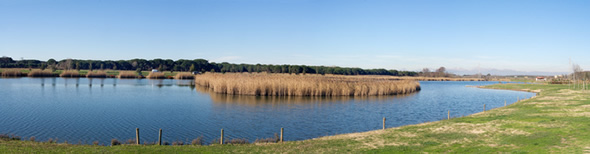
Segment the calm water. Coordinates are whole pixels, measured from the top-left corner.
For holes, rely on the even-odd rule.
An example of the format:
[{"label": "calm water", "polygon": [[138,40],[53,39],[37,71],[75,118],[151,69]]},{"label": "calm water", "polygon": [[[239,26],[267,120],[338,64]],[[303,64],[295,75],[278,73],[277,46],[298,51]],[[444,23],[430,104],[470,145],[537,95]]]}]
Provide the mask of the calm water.
[{"label": "calm water", "polygon": [[233,138],[246,138],[253,141],[259,138],[268,138],[279,132],[281,127],[285,127],[285,140],[301,140],[330,135],[374,130],[382,128],[382,117],[387,117],[387,128],[445,119],[447,115],[447,110],[451,110],[451,116],[467,115],[482,111],[483,103],[489,109],[503,106],[506,99],[509,105],[516,101],[517,97],[526,98],[533,97],[534,93],[473,88],[465,85],[484,85],[493,84],[498,82],[421,82],[422,90],[417,93],[402,96],[370,97],[355,98],[351,97],[325,98],[295,97],[271,97],[233,96],[214,94],[198,87],[185,86],[193,81],[187,80],[84,79],[44,78],[14,78],[0,80],[0,133],[16,134],[28,139],[31,135],[42,141],[52,138],[58,138],[60,142],[76,143],[80,142],[89,144],[93,141],[98,141],[102,144],[109,145],[111,139],[127,140],[135,137],[135,128],[140,128],[141,141],[157,142],[158,129],[163,128],[163,140],[170,142],[178,140],[188,142],[202,135],[208,143],[219,136],[220,129],[224,128],[226,137]]}]

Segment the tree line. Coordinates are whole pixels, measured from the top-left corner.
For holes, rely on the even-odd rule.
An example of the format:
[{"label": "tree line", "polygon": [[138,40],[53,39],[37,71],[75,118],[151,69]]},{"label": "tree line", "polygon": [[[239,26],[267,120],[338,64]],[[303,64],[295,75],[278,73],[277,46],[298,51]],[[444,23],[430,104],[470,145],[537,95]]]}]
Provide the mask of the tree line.
[{"label": "tree line", "polygon": [[35,68],[57,70],[78,70],[82,69],[87,70],[102,70],[106,69],[117,70],[130,70],[143,71],[155,69],[162,71],[178,71],[219,72],[223,73],[228,72],[257,72],[280,73],[292,73],[297,74],[301,73],[318,74],[356,75],[380,75],[403,76],[417,76],[418,72],[380,69],[367,69],[343,67],[319,66],[293,65],[248,64],[234,64],[225,62],[221,63],[210,62],[204,59],[199,59],[189,60],[181,59],[176,61],[169,59],[156,59],[150,60],[142,59],[120,60],[90,60],[66,59],[58,61],[54,59],[50,59],[46,61],[36,60],[14,60],[10,57],[0,57],[0,68]]}]

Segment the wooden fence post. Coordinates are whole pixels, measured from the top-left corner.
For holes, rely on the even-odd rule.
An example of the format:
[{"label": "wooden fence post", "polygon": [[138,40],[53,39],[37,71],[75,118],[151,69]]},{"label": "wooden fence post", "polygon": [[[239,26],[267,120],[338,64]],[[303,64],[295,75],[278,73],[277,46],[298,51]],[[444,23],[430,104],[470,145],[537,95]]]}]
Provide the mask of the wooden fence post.
[{"label": "wooden fence post", "polygon": [[504,105],[505,107],[506,105],[506,99]]},{"label": "wooden fence post", "polygon": [[162,143],[162,139],[161,141],[162,137],[162,129],[159,129],[159,136],[158,141],[158,145],[161,145]]},{"label": "wooden fence post", "polygon": [[139,145],[140,143],[139,130],[139,128],[136,128],[136,144]]},{"label": "wooden fence post", "polygon": [[486,108],[486,104],[484,104],[483,107],[483,112],[485,112],[486,111],[485,106]]},{"label": "wooden fence post", "polygon": [[450,120],[450,110],[448,110],[448,120]]},{"label": "wooden fence post", "polygon": [[221,133],[220,144],[223,144],[224,136],[224,131],[225,130],[221,129]]},{"label": "wooden fence post", "polygon": [[517,98],[517,102],[521,101],[520,100],[518,95]]},{"label": "wooden fence post", "polygon": [[283,143],[283,138],[284,128],[281,128],[280,137],[280,142]]},{"label": "wooden fence post", "polygon": [[385,125],[386,119],[387,118],[383,117],[383,129],[385,129]]}]

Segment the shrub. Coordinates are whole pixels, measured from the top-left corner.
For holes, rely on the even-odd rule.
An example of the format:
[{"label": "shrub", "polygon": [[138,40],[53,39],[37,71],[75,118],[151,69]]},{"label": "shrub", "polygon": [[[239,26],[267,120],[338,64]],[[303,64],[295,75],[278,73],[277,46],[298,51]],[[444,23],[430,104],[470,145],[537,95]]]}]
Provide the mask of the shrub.
[{"label": "shrub", "polygon": [[281,140],[280,139],[277,133],[276,134],[275,132],[274,137],[263,139],[259,139],[255,140],[255,143],[277,143]]},{"label": "shrub", "polygon": [[92,141],[93,145],[99,145],[99,141],[93,141],[93,143]]},{"label": "shrub", "polygon": [[191,144],[194,145],[203,145],[203,141],[204,141],[202,136],[201,136],[197,138],[192,140]]},{"label": "shrub", "polygon": [[29,140],[35,142],[36,138],[33,136],[29,138]]},{"label": "shrub", "polygon": [[184,142],[182,141],[175,141],[171,144],[174,145],[184,145]]},{"label": "shrub", "polygon": [[0,140],[6,140],[4,141],[13,140],[21,140],[21,137],[19,136],[13,135],[15,134],[10,135],[6,134],[0,134]]},{"label": "shrub", "polygon": [[117,139],[112,139],[111,142],[111,146],[121,145],[121,141],[120,143]]},{"label": "shrub", "polygon": [[240,139],[239,138],[237,139],[233,139],[225,141],[224,144],[249,144],[249,141],[246,139],[242,139],[244,138]]}]

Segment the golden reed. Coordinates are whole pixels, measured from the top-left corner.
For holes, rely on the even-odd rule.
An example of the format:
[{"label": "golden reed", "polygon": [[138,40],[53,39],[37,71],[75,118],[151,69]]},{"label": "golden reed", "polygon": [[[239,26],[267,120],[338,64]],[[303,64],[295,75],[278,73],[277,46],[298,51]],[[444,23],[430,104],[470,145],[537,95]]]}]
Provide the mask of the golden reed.
[{"label": "golden reed", "polygon": [[89,71],[86,75],[87,78],[105,78],[107,77],[107,73],[102,71],[96,72]]},{"label": "golden reed", "polygon": [[117,78],[140,78],[142,77],[137,74],[137,73],[130,71],[122,71],[118,74]]},{"label": "golden reed", "polygon": [[34,70],[30,72],[29,72],[27,76],[30,77],[53,77],[57,76],[50,71]]},{"label": "golden reed", "polygon": [[177,73],[174,77],[174,79],[194,79],[195,75],[194,75],[190,73]]},{"label": "golden reed", "polygon": [[0,76],[3,77],[19,77],[26,76],[26,74],[21,72],[22,71],[16,70],[2,70],[2,72]]},{"label": "golden reed", "polygon": [[68,78],[74,78],[79,77],[81,76],[78,71],[66,71],[62,72],[59,76],[61,77]]},{"label": "golden reed", "polygon": [[148,79],[166,79],[166,75],[165,77],[164,73],[160,72],[151,72],[148,74],[149,75],[145,77]]},{"label": "golden reed", "polygon": [[237,95],[275,96],[371,96],[386,95],[407,94],[421,90],[419,82],[412,80],[398,80],[380,76],[354,76],[332,75],[318,75],[314,74],[310,75],[273,74],[263,73],[227,73],[223,74],[217,73],[207,73],[195,76],[195,84],[206,87],[217,93]]}]

